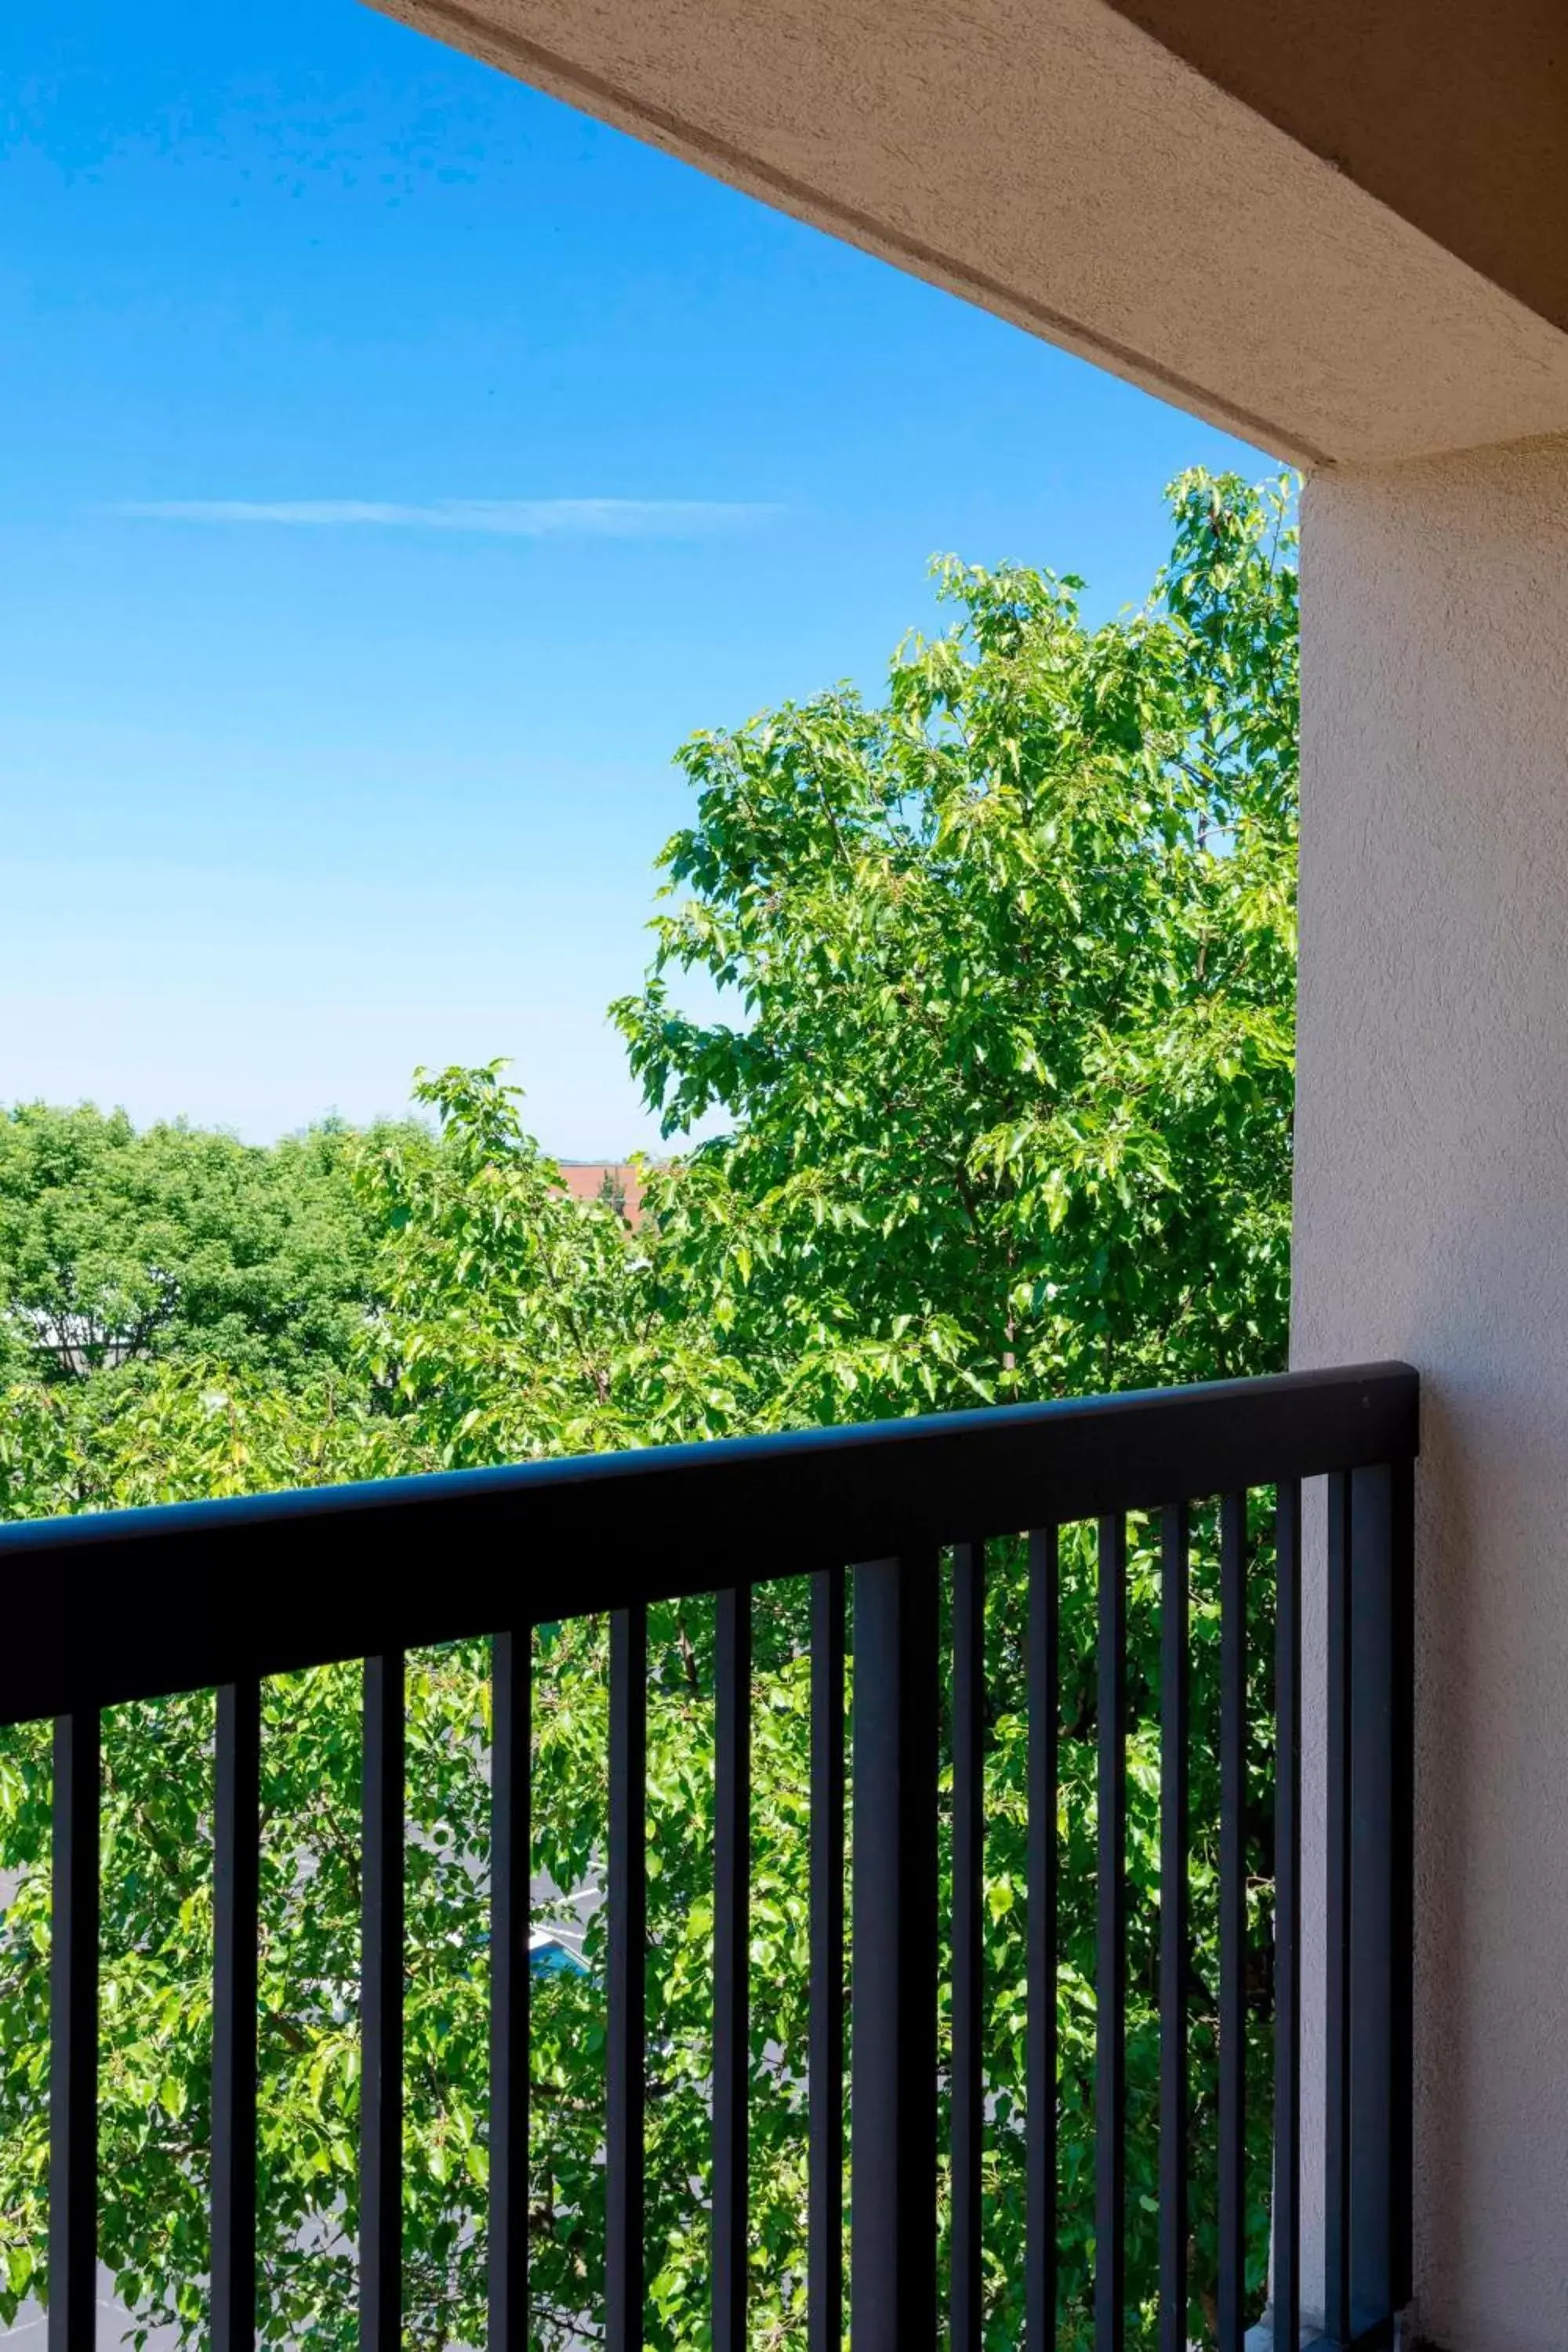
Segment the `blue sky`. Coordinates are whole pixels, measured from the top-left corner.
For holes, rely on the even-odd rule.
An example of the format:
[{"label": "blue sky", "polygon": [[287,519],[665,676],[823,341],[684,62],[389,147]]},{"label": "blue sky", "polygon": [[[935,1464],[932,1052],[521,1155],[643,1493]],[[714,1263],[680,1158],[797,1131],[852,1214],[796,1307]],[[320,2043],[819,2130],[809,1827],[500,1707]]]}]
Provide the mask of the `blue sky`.
[{"label": "blue sky", "polygon": [[401,1108],[413,1065],[510,1055],[546,1145],[584,1158],[654,1141],[603,1010],[643,969],[656,850],[684,813],[670,752],[682,737],[848,675],[872,686],[893,643],[931,614],[924,566],[935,550],[1082,571],[1099,612],[1142,596],[1163,546],[1163,481],[1188,462],[1268,470],[1257,452],[346,0],[14,0],[0,15],[0,782],[5,870],[0,943],[0,1098],[122,1101],[139,1119],[182,1112],[264,1139],[333,1108],[354,1118]]}]

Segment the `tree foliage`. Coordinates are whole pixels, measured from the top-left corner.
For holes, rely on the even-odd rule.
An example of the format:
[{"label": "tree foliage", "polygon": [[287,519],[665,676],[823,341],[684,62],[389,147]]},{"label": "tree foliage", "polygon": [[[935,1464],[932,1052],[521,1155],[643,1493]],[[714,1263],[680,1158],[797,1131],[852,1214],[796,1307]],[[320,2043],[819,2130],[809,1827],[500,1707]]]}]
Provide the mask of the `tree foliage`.
[{"label": "tree foliage", "polygon": [[[421,1082],[434,1124],[358,1136],[326,1129],[271,1153],[116,1118],[23,1109],[0,1127],[0,1271],[12,1377],[0,1401],[0,1506],[14,1517],[456,1465],[1274,1368],[1284,1359],[1294,961],[1296,587],[1288,490],[1196,475],[1173,486],[1174,549],[1146,607],[1092,628],[1078,583],[1041,572],[939,568],[945,634],[910,639],[875,704],[842,688],[693,741],[693,822],[670,843],[646,988],[615,1010],[677,1156],[645,1171],[641,1218],[569,1198],[498,1069],[451,1070]],[[211,2012],[211,1702],[207,1696],[118,1710],[106,1723],[101,2248],[144,2324],[203,2336]],[[358,1678],[330,1666],[268,1685],[260,1996],[262,2336],[349,2347],[357,2221]],[[410,1678],[405,2291],[408,2342],[424,2352],[483,2340],[489,1700],[482,1644],[415,1661]],[[537,1979],[531,2207],[536,2340],[551,2352],[595,2336],[603,2279],[605,1628],[567,1620],[535,1637],[535,1898],[542,1916],[576,1907],[583,1968]],[[713,1614],[710,1602],[650,1612],[648,2315],[650,2346],[706,2342]],[[759,1593],[754,1683],[751,2252],[754,2341],[803,2342],[808,1678],[805,1592],[788,1581]],[[994,1547],[987,1616],[987,2342],[1021,2341],[1026,1568],[1017,1545]],[[0,2315],[45,2291],[47,1742],[25,1727],[0,1747]],[[1092,2260],[1095,1559],[1088,1530],[1062,1541],[1060,2051],[1062,2343],[1087,2343]],[[1131,2274],[1134,2329],[1151,2307],[1156,2100],[1158,1571],[1152,1528],[1132,1526],[1129,1603]],[[1213,2335],[1216,1530],[1200,1515],[1190,1590],[1194,1699],[1193,2335]],[[1260,2293],[1267,2242],[1270,1871],[1267,1737],[1254,1732],[1247,1807],[1252,2147],[1249,2269]],[[1262,1520],[1252,1528],[1255,1726],[1265,1723],[1270,1601]],[[722,1019],[680,1010],[683,974],[719,983]]]},{"label": "tree foliage", "polygon": [[[0,1116],[0,1370],[65,1381],[134,1360],[176,1360],[205,1354],[240,1369],[287,1378],[345,1362],[356,1346],[368,1303],[373,1240],[354,1195],[351,1168],[363,1140],[332,1121],[266,1149],[247,1146],[226,1134],[162,1123],[138,1133],[125,1115],[25,1103]],[[417,1129],[387,1129],[405,1151],[418,1150]]]},{"label": "tree foliage", "polygon": [[[1079,619],[1077,580],[940,565],[939,593],[959,614],[951,632],[902,647],[879,706],[845,688],[684,747],[698,813],[663,854],[676,906],[660,919],[649,984],[616,1008],[637,1072],[676,1137],[717,1108],[727,1130],[665,1181],[663,1246],[699,1300],[716,1299],[735,1351],[758,1362],[787,1418],[1042,1395],[1246,1370],[1283,1360],[1294,948],[1295,597],[1283,498],[1194,476],[1175,486],[1176,547],[1147,610],[1089,630]],[[669,983],[694,968],[721,984],[737,1017],[700,1025],[678,1012]]]}]

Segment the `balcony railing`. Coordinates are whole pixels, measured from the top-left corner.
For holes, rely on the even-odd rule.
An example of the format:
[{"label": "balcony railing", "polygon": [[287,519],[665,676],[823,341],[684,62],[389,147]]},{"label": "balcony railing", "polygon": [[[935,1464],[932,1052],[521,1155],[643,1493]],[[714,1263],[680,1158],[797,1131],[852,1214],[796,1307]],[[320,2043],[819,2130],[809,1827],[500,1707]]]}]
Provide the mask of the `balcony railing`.
[{"label": "balcony railing", "polygon": [[[716,1592],[715,1914],[710,2227],[715,2352],[742,2352],[747,2336],[751,1590],[764,1579],[814,1577],[811,1633],[808,2330],[810,2352],[981,2352],[987,1542],[1027,1538],[1026,2344],[1054,2345],[1057,2330],[1058,1531],[1097,1522],[1095,2269],[1096,2352],[1118,2352],[1126,2336],[1128,1514],[1159,1513],[1161,1574],[1158,2338],[1163,2352],[1188,2341],[1189,2154],[1189,1550],[1192,1505],[1217,1497],[1219,1535],[1218,2340],[1237,2352],[1244,2329],[1247,1496],[1271,1490],[1275,1517],[1274,2343],[1296,2352],[1301,2303],[1301,1481],[1328,1477],[1326,2336],[1337,2347],[1390,2336],[1409,2294],[1410,1475],[1418,1440],[1415,1375],[1394,1364],[1,1528],[0,1722],[55,1718],[49,2174],[50,2352],[89,2352],[96,2332],[100,1714],[122,1701],[216,1687],[211,2341],[216,2352],[255,2342],[258,1852],[262,1679],[334,1660],[363,1659],[360,2340],[366,2352],[401,2343],[404,1653],[493,1635],[489,2117],[490,2352],[525,2352],[528,2342],[531,1628],[611,1612],[607,1908],[605,2342],[630,2352],[643,2338],[647,1693],[649,1602]],[[949,1920],[939,1928],[939,1723],[945,1666],[952,1774]],[[846,1906],[845,1595],[852,1599],[851,1899]],[[938,2281],[938,2106],[948,2115],[947,2278]],[[938,1974],[948,1953],[951,2049],[939,2069]],[[847,2149],[842,2015],[852,1955]]]}]

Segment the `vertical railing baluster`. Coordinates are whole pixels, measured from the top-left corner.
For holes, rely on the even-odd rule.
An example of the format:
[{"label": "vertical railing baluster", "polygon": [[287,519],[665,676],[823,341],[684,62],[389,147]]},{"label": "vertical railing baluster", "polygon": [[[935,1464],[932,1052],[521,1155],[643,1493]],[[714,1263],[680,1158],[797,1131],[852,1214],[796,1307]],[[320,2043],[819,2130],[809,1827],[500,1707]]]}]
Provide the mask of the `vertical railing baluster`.
[{"label": "vertical railing baluster", "polygon": [[1350,2310],[1350,1930],[1351,1782],[1350,1734],[1352,1663],[1350,1475],[1335,1473],[1327,1479],[1327,1602],[1325,1991],[1325,2180],[1324,2262],[1325,2333],[1335,2345],[1348,2342]]},{"label": "vertical railing baluster", "polygon": [[983,1931],[985,1550],[983,1544],[971,1542],[954,1548],[952,1589],[952,1907],[950,2352],[982,2352],[981,2197],[984,2113],[983,2026],[984,1948]]},{"label": "vertical railing baluster", "polygon": [[256,2333],[257,2031],[260,1782],[260,1685],[249,1678],[220,1686],[216,1695],[215,1758],[214,1897],[215,1910],[211,2204],[211,2352],[252,2352]]},{"label": "vertical railing baluster", "polygon": [[842,2352],[843,2269],[844,1860],[845,1794],[845,1578],[842,1569],[816,1573],[812,1581],[810,1727],[810,1982],[809,1989],[807,2352]]},{"label": "vertical railing baluster", "polygon": [[1274,2352],[1298,2352],[1300,2313],[1300,1560],[1301,1500],[1300,1481],[1281,1481],[1278,1491],[1276,1553],[1275,2032],[1275,2085],[1272,2312]]},{"label": "vertical railing baluster", "polygon": [[1245,2331],[1246,2234],[1246,1981],[1247,1899],[1246,1843],[1247,1496],[1230,1493],[1221,1504],[1220,1780],[1218,2183],[1218,2342],[1221,2352],[1241,2352]]},{"label": "vertical railing baluster", "polygon": [[1409,2296],[1409,2165],[1411,1967],[1409,1768],[1411,1477],[1408,1465],[1357,1468],[1351,1475],[1350,1925],[1349,2101],[1349,2331],[1352,2340],[1388,2327]]},{"label": "vertical railing baluster", "polygon": [[854,1571],[854,1786],[851,2326],[855,2352],[907,2352],[933,2344],[936,2335],[936,1982],[937,1562],[933,1553],[859,1565]]},{"label": "vertical railing baluster", "polygon": [[402,2172],[405,1832],[405,1661],[401,1652],[364,1661],[361,2006],[362,2037],[359,2266],[359,2352],[402,2352]]},{"label": "vertical railing baluster", "polygon": [[1052,2352],[1056,2342],[1058,2277],[1058,1810],[1059,1694],[1059,1536],[1054,1527],[1029,1535],[1026,1645],[1027,1790],[1026,2104],[1026,2344],[1028,2352]]},{"label": "vertical railing baluster", "polygon": [[1126,2208],[1126,1727],[1127,1546],[1125,1519],[1119,1514],[1100,1519],[1099,1529],[1098,1662],[1098,1796],[1095,2352],[1121,2352],[1125,2329]]},{"label": "vertical railing baluster", "polygon": [[645,2145],[647,1617],[646,1604],[635,1603],[612,1613],[610,1653],[606,2104],[606,2352],[640,2352],[643,2337],[644,2272],[643,2251]]},{"label": "vertical railing baluster", "polygon": [[47,2352],[93,2352],[96,2333],[97,2125],[99,2005],[100,1721],[96,1709],[85,1709],[55,1721],[53,1748],[49,2098],[50,2118],[48,2238],[49,2273]]},{"label": "vertical railing baluster", "polygon": [[1329,1479],[1328,1937],[1327,2049],[1326,2318],[1332,2341],[1350,2342],[1389,2331],[1410,2294],[1411,1800],[1410,1780],[1412,1471],[1409,1462],[1361,1468]]},{"label": "vertical railing baluster", "polygon": [[1384,1535],[1390,1620],[1387,1656],[1390,1726],[1387,1883],[1389,1891],[1388,2104],[1389,2236],[1387,2288],[1392,2313],[1403,2312],[1415,2295],[1414,2259],[1415,1749],[1415,1462],[1407,1457],[1386,1465]]},{"label": "vertical railing baluster", "polygon": [[752,1602],[750,1588],[723,1590],[716,1597],[715,1882],[712,2203],[712,2352],[745,2352],[747,2315],[749,2111],[750,1771]]},{"label": "vertical railing baluster", "polygon": [[1190,1926],[1188,1832],[1190,1765],[1189,1578],[1189,1513],[1184,1504],[1165,1508],[1162,1519],[1161,1626],[1161,1816],[1159,1985],[1160,2056],[1159,2256],[1161,2352],[1186,2352],[1188,2336],[1188,2175],[1187,1990]]},{"label": "vertical railing baluster", "polygon": [[495,1635],[492,1644],[489,2127],[488,2352],[529,2352],[528,2242],[530,2122],[531,1629]]}]

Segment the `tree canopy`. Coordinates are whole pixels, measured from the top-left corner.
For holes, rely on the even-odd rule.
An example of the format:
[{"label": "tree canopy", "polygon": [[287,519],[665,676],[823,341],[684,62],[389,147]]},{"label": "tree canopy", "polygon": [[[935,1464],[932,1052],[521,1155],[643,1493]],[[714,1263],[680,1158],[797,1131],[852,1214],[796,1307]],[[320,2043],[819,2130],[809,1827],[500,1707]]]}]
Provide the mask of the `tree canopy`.
[{"label": "tree canopy", "polygon": [[[694,814],[669,845],[647,983],[614,1011],[673,1156],[647,1170],[640,1218],[570,1199],[497,1066],[422,1076],[427,1127],[313,1133],[266,1154],[193,1130],[28,1107],[0,1122],[0,1508],[29,1516],[1277,1368],[1285,1350],[1294,957],[1296,593],[1289,488],[1191,474],[1173,486],[1173,551],[1144,608],[1088,626],[1076,579],[1016,568],[938,567],[952,628],[900,646],[878,702],[843,687],[684,746]],[[116,1710],[106,1729],[101,2251],[138,2318],[203,2338],[211,2011],[211,1697]],[[268,1685],[264,1761],[260,2334],[349,2349],[357,2208],[357,1675],[331,1666]],[[489,1696],[482,1644],[419,1657],[410,1673],[406,2336],[422,2352],[483,2340]],[[551,2352],[592,2336],[602,2287],[605,1632],[581,1619],[537,1635],[533,1804],[542,1916],[578,1905],[585,1964],[535,1984],[531,2221],[535,2341]],[[650,1618],[648,2343],[665,2352],[707,2341],[706,2104],[711,2023],[712,1612],[700,1600],[657,1608]],[[805,1592],[786,1580],[755,1600],[752,2282],[758,2341],[804,2341],[806,1796],[809,1722]],[[996,1545],[987,1605],[987,2342],[1021,2340],[1025,1562]],[[46,2289],[48,1744],[34,1726],[0,1741],[0,2315]],[[1072,1530],[1063,1548],[1060,2043],[1062,2344],[1087,2343],[1092,2261],[1093,1554]],[[1131,2297],[1146,2304],[1152,2263],[1158,1560],[1135,1524],[1130,1575]],[[1215,1530],[1200,1514],[1193,1559],[1195,2171],[1212,2179],[1214,1885]],[[1254,2285],[1267,2263],[1269,1752],[1260,1728],[1248,1760]],[[1212,2336],[1215,2217],[1195,2179],[1192,2334]],[[696,1022],[679,1006],[685,972],[718,982],[722,1018]],[[1271,1605],[1262,1528],[1252,1532],[1258,1626]],[[1252,1670],[1260,1726],[1268,1665],[1261,1640]]]},{"label": "tree canopy", "polygon": [[[331,1121],[268,1148],[247,1147],[230,1135],[165,1122],[138,1132],[123,1113],[26,1103],[0,1115],[0,1364],[10,1372],[68,1380],[131,1361],[213,1356],[237,1367],[285,1377],[347,1360],[360,1337],[369,1297],[373,1236],[354,1193],[351,1168],[363,1139]],[[417,1149],[417,1130],[395,1131],[405,1150]]]},{"label": "tree canopy", "polygon": [[[683,748],[697,816],[664,851],[671,897],[647,988],[616,1008],[635,1067],[674,1138],[718,1108],[726,1129],[664,1181],[660,1240],[679,1295],[718,1303],[727,1338],[794,1419],[1041,1395],[1251,1370],[1284,1360],[1293,1030],[1296,634],[1286,499],[1193,476],[1175,485],[1175,548],[1147,609],[1089,630],[1080,621],[1077,579],[941,564],[939,593],[958,615],[950,632],[901,647],[879,706],[844,688]],[[736,1009],[733,1023],[693,1024],[671,1002],[671,981],[696,968],[718,982]]]}]

